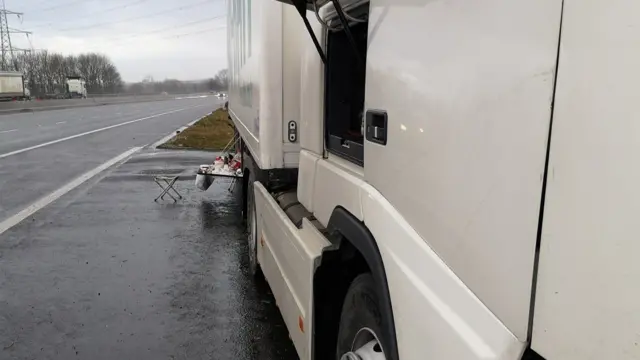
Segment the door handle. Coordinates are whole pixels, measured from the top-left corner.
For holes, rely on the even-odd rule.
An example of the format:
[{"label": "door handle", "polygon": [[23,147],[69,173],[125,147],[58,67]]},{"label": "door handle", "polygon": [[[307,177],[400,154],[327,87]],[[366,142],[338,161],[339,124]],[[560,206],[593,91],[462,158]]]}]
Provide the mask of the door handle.
[{"label": "door handle", "polygon": [[386,111],[382,110],[368,110],[366,113],[366,140],[385,146],[387,142],[387,129],[388,117]]}]

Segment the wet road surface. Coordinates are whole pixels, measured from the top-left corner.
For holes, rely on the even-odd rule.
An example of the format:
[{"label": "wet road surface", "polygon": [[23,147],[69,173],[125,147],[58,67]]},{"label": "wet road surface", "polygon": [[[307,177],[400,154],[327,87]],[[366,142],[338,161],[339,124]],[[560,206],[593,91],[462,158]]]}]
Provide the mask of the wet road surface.
[{"label": "wet road surface", "polygon": [[[0,359],[296,359],[296,355],[273,299],[265,285],[257,286],[248,274],[245,237],[239,215],[238,192],[230,194],[225,179],[215,184],[206,192],[195,190],[193,171],[198,164],[211,162],[212,153],[154,151],[148,150],[136,155],[124,164],[102,173],[64,196],[0,236]],[[184,174],[176,186],[185,198],[177,202],[169,201],[152,202],[160,190],[151,179],[157,173]]]},{"label": "wet road surface", "polygon": [[33,202],[54,191],[70,181],[130,148],[150,144],[180,127],[203,116],[219,106],[222,101],[212,97],[114,105],[7,115],[0,116],[0,222],[13,215]]}]

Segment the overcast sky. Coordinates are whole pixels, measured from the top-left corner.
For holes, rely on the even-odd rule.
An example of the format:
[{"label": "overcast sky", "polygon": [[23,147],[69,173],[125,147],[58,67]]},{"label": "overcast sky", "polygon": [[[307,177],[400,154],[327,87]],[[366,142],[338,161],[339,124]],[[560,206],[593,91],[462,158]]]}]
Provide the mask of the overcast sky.
[{"label": "overcast sky", "polygon": [[[193,80],[213,77],[217,71],[226,67],[226,0],[5,0],[6,9],[25,13],[21,20],[9,14],[8,21],[11,28],[34,32],[31,38],[33,48],[44,49],[69,54],[77,54],[85,52],[100,52],[108,55],[119,69],[124,80],[128,82],[139,81],[150,74],[156,81],[171,78],[183,80]],[[26,48],[32,47],[24,34],[12,34],[13,47]]]}]

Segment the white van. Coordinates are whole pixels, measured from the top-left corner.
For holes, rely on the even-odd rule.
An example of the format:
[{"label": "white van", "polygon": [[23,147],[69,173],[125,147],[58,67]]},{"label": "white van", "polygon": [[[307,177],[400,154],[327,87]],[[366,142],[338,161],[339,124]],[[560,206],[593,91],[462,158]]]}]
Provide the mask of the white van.
[{"label": "white van", "polygon": [[636,165],[640,151],[640,109],[637,105],[636,75],[640,76],[640,2],[634,0],[538,1],[484,0],[291,0],[289,4],[272,0],[229,0],[230,114],[243,140],[245,205],[252,271],[268,280],[300,359],[395,359],[464,360],[469,359],[640,360],[640,228],[637,221],[640,210],[640,169]]}]

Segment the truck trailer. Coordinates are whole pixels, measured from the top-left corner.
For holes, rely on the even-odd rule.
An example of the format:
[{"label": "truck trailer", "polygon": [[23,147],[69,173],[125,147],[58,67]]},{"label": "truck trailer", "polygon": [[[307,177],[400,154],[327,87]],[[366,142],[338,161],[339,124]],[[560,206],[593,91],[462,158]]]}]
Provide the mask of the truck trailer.
[{"label": "truck trailer", "polygon": [[25,85],[24,77],[22,73],[18,72],[2,71],[0,74],[0,101],[26,100],[30,100],[30,93],[28,89]]},{"label": "truck trailer", "polygon": [[470,360],[481,359],[526,360],[640,359],[640,230],[637,219],[640,209],[640,169],[635,165],[640,149],[639,110],[635,90],[640,52],[638,47],[640,2],[633,0],[549,0],[527,1],[497,0],[288,0],[228,0],[229,113],[241,137],[244,178],[243,214],[246,218],[250,271],[268,282],[300,359],[373,360],[391,359]]}]

